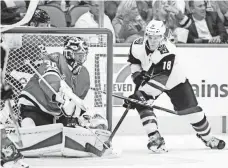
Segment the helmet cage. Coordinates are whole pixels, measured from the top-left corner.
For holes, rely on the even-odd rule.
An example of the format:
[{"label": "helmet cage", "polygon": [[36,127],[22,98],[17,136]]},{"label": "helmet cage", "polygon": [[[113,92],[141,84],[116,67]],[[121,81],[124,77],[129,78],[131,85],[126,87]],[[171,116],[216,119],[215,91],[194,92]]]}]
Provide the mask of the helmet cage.
[{"label": "helmet cage", "polygon": [[[78,69],[80,70],[82,68],[80,68],[85,61],[86,61],[88,53],[88,46],[87,44],[82,38],[78,37],[74,37],[66,41],[65,45],[64,43],[65,49],[64,47],[63,55],[64,55],[66,59],[68,64],[73,68],[72,72],[74,73],[74,71]],[[76,74],[78,73],[77,71]]]}]

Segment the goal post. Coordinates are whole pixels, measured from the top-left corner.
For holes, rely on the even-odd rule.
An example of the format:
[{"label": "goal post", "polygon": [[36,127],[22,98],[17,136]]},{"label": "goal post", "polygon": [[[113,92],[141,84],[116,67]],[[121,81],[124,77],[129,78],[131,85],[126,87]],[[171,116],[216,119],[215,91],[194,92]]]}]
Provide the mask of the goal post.
[{"label": "goal post", "polygon": [[[85,101],[97,111],[105,115],[108,121],[108,129],[112,130],[112,94],[113,72],[113,35],[110,30],[103,28],[88,28],[84,29],[72,28],[42,28],[18,27],[4,32],[3,38],[9,49],[9,57],[7,63],[6,69],[5,82],[9,84],[13,88],[14,94],[11,99],[14,105],[13,107],[14,113],[19,119],[19,112],[17,104],[18,102],[18,97],[21,91],[31,77],[34,73],[29,67],[24,64],[24,60],[30,60],[37,69],[42,61],[42,52],[39,47],[40,45],[45,46],[48,53],[59,52],[63,52],[63,45],[65,40],[72,36],[83,37],[89,45],[89,53],[86,61],[83,65],[89,70],[91,87],[103,91],[105,90],[107,94],[102,94],[101,92],[90,89],[85,99]],[[1,99],[0,109],[4,109],[4,103]]]}]

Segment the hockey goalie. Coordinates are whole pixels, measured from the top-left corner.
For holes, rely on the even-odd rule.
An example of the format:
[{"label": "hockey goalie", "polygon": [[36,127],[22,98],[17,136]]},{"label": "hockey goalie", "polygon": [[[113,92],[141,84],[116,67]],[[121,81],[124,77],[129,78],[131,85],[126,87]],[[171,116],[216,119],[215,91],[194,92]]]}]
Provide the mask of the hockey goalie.
[{"label": "hockey goalie", "polygon": [[[104,142],[108,140],[110,133],[107,129],[108,125],[107,120],[100,114],[96,113],[84,103],[84,99],[86,96],[90,87],[90,79],[88,71],[83,65],[87,58],[89,50],[88,45],[84,39],[80,37],[71,37],[65,41],[63,53],[57,53],[45,54],[41,64],[34,75],[24,88],[19,96],[19,100],[18,104],[20,112],[21,121],[20,125],[21,125],[20,131],[22,135],[23,147],[19,150],[26,156],[31,156],[35,157],[40,156],[61,156],[84,157],[96,156],[94,149],[96,149],[103,152],[102,156],[112,155],[116,155],[112,148],[105,145]],[[31,69],[33,65],[29,63],[25,66],[30,66]],[[88,148],[87,144],[90,144]],[[93,149],[90,148],[92,145]]]}]

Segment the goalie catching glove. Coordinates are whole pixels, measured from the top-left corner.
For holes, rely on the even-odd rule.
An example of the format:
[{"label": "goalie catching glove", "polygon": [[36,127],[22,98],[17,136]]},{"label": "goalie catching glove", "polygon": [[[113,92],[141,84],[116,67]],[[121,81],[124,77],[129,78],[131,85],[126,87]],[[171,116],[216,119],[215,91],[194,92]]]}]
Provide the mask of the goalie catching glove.
[{"label": "goalie catching glove", "polygon": [[[86,107],[81,99],[75,95],[74,94],[72,90],[65,82],[66,81],[61,81],[61,86],[58,93],[57,94],[53,96],[53,101],[55,101],[59,103],[59,106],[61,110],[66,117],[70,118],[70,124],[67,124],[70,126],[79,125],[83,127],[88,127],[94,129],[102,129],[107,130],[108,126],[107,120],[99,114],[94,114],[93,116],[93,112],[90,111],[88,107]],[[77,120],[74,119],[78,118],[77,119]]]},{"label": "goalie catching glove", "polygon": [[87,111],[88,109],[89,108],[85,106],[82,99],[81,99],[76,95],[74,94],[72,90],[67,84],[65,81],[61,80],[60,85],[59,92],[53,95],[52,97],[52,101],[55,101],[59,103],[60,104],[58,104],[64,115],[68,117],[72,117],[77,118],[80,116],[81,112],[81,110]]}]

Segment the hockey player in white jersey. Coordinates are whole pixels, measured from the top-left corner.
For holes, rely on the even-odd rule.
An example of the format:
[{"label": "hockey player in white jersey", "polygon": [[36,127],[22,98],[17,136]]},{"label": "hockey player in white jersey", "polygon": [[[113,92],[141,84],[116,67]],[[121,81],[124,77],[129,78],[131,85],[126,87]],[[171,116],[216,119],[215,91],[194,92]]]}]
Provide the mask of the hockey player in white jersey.
[{"label": "hockey player in white jersey", "polygon": [[[0,129],[1,141],[0,139],[1,145],[1,167],[6,168],[29,168],[30,166],[26,164],[23,160],[23,157],[21,153],[17,148],[15,144],[9,139],[6,133],[5,127],[4,125],[9,119],[9,115],[8,117],[5,113],[9,114],[9,111],[6,110],[12,110],[8,108],[7,107],[7,103],[5,103],[5,107],[0,111]],[[4,76],[5,72],[4,71],[6,64],[7,57],[8,55],[8,51],[6,46],[1,40],[1,67],[0,72],[1,100],[7,102],[10,97],[12,96],[13,92],[9,85],[6,85],[4,82]]]},{"label": "hockey player in white jersey", "polygon": [[[205,144],[207,146],[213,149],[223,149],[225,146],[225,142],[215,137],[210,134],[211,128],[206,116],[201,107],[199,106],[191,86],[188,80],[181,70],[178,60],[178,55],[176,51],[176,46],[173,44],[164,36],[166,29],[162,21],[152,20],[146,27],[144,38],[135,39],[130,48],[129,59],[133,81],[138,89],[134,94],[129,97],[152,103],[164,92],[168,95],[176,111],[189,111],[190,114],[184,115],[197,133],[197,135]],[[149,138],[148,149],[156,153],[167,152],[164,139],[159,132],[157,118],[152,110],[142,106],[131,104],[132,108],[136,108],[140,116],[143,126],[146,131]],[[125,102],[124,106],[126,107],[130,102]]]},{"label": "hockey player in white jersey", "polygon": [[[110,134],[108,130],[107,120],[99,114],[94,114],[92,109],[88,110],[85,104],[82,103],[90,87],[90,79],[88,71],[83,65],[87,58],[89,50],[88,45],[82,37],[71,37],[65,41],[64,46],[63,54],[57,52],[55,53],[48,54],[43,58],[43,62],[38,69],[38,73],[43,77],[41,78],[37,73],[33,76],[24,88],[19,96],[20,117],[22,118],[21,126],[22,126],[21,132],[25,128],[32,128],[30,132],[40,132],[42,137],[39,141],[40,147],[35,147],[40,149],[36,155],[42,155],[45,142],[43,141],[53,142],[53,144],[49,144],[49,154],[51,151],[56,152],[55,150],[59,150],[59,152],[70,150],[66,155],[71,154],[70,155],[79,157],[88,156],[82,152],[88,152],[85,148],[85,143],[89,142],[91,144],[98,144],[97,140],[102,148],[103,144],[95,137],[98,136],[105,142]],[[60,138],[54,138],[54,140],[49,140],[54,137],[46,137],[46,130],[49,130],[52,135]],[[30,144],[24,151],[33,153],[34,148]],[[73,94],[76,95],[79,101],[75,102],[72,97],[69,96]],[[51,132],[51,128],[58,130],[58,135]],[[49,85],[58,93],[55,93],[47,86]],[[51,149],[57,145],[59,145],[59,149]],[[76,154],[72,154],[72,150],[76,151],[80,151]],[[32,133],[28,133],[30,139],[32,137]],[[61,126],[54,123],[61,123],[64,127]],[[62,143],[65,148],[62,150]],[[45,80],[48,84],[48,85],[43,81]],[[29,142],[24,144],[29,144]]]}]

